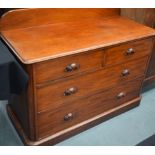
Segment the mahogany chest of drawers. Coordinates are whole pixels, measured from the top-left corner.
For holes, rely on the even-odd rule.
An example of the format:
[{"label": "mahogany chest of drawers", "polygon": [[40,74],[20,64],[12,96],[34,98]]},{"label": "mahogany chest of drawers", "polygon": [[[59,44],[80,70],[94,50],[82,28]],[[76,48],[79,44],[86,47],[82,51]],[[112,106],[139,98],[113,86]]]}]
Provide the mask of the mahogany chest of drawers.
[{"label": "mahogany chest of drawers", "polygon": [[4,15],[1,20],[1,36],[6,43],[10,48],[23,67],[29,75],[29,82],[27,90],[18,95],[12,94],[9,101],[8,112],[11,119],[25,144],[30,145],[41,145],[54,144],[64,139],[89,128],[105,120],[134,107],[139,105],[141,98],[140,94],[142,85],[150,58],[155,32],[153,29],[146,27],[126,18],[119,16],[119,9],[27,9],[21,9],[12,11]]}]

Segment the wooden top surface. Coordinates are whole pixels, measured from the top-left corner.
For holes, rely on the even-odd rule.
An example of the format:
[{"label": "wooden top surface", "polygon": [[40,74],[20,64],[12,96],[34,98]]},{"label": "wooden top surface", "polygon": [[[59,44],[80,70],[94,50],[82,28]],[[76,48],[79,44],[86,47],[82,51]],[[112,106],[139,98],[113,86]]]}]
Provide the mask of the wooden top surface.
[{"label": "wooden top surface", "polygon": [[1,36],[11,48],[21,61],[26,64],[30,64],[59,57],[67,55],[81,52],[98,48],[106,47],[112,45],[132,40],[138,39],[155,35],[155,31],[153,29],[146,27],[126,18],[118,16],[114,16],[105,19],[101,18],[95,18],[82,20],[54,23],[43,25],[34,26],[25,28],[21,28],[4,30],[1,31]]}]

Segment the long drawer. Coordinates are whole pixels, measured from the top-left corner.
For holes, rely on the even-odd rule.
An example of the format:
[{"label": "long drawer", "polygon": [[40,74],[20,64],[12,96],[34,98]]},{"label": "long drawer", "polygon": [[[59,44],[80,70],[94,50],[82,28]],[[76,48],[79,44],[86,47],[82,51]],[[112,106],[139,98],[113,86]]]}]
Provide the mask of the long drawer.
[{"label": "long drawer", "polygon": [[66,103],[62,106],[61,107],[49,112],[45,112],[40,114],[38,114],[38,124],[39,138],[45,137],[49,135],[53,134],[65,129],[82,122],[104,112],[105,112],[120,105],[133,99],[139,96],[141,86],[143,77],[141,77],[127,83],[123,83],[119,85],[114,88],[107,90],[109,91],[104,91],[95,95],[79,100],[70,103]]},{"label": "long drawer", "polygon": [[96,50],[94,50],[94,51],[82,53],[83,54],[77,54],[60,58],[55,59],[44,62],[39,63],[35,64],[35,74],[37,75],[35,81],[36,79],[36,83],[43,83],[48,81],[66,77],[68,76],[75,75],[75,74],[100,68],[104,65],[104,51]]},{"label": "long drawer", "polygon": [[148,57],[144,57],[135,61],[128,62],[123,64],[108,68],[97,71],[89,74],[83,75],[76,77],[64,79],[63,81],[59,81],[49,85],[41,87],[36,90],[37,98],[37,102],[38,112],[45,111],[51,109],[51,110],[56,108],[62,105],[65,105],[66,102],[71,102],[78,99],[85,97],[88,95],[92,95],[98,91],[107,89],[112,87],[123,82],[126,82],[137,77],[143,76],[145,73]]},{"label": "long drawer", "polygon": [[152,46],[152,38],[148,38],[150,39],[146,39],[132,42],[119,45],[118,47],[118,45],[114,47],[111,47],[105,50],[106,56],[105,65],[111,65],[118,64],[122,62],[131,60],[142,57],[147,55],[151,52]]}]

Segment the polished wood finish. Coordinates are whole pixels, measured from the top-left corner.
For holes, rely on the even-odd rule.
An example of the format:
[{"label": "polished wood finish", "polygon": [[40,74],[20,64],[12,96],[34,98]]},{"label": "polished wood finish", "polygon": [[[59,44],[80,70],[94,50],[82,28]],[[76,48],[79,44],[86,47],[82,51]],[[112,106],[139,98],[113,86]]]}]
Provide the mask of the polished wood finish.
[{"label": "polished wood finish", "polygon": [[[91,73],[85,75],[79,76],[75,78],[65,79],[62,81],[55,82],[51,85],[47,85],[39,87],[36,92],[37,98],[38,112],[50,109],[53,109],[59,106],[63,105],[68,102],[95,94],[98,91],[105,90],[117,85],[119,83],[126,82],[137,77],[145,75],[146,67],[146,63],[148,59],[149,58],[145,57],[144,58],[126,63],[123,63],[119,65],[110,68],[104,69]],[[64,95],[65,90],[70,89],[68,88],[75,87],[77,88],[77,92],[68,96]],[[122,73],[126,68],[131,73],[124,76],[123,77]]]},{"label": "polished wood finish", "polygon": [[[102,51],[91,51],[93,52],[88,52],[81,54],[77,54],[60,58],[52,60],[47,61],[40,63],[35,64],[35,72],[38,76],[36,77],[36,81],[38,84],[52,80],[56,80],[57,79],[66,77],[84,72],[99,69],[104,65],[104,52]],[[77,66],[78,64],[78,68],[68,71],[66,69],[69,65],[73,64],[74,62]],[[93,57],[93,62],[92,60]],[[53,68],[55,69],[52,69]]]},{"label": "polished wood finish", "polygon": [[[54,144],[70,136],[80,132],[120,113],[136,106],[140,104],[140,92],[149,61],[153,44],[155,33],[153,29],[149,28],[123,17],[119,16],[119,9],[28,9],[20,9],[8,13],[3,16],[1,20],[1,36],[6,44],[11,48],[13,53],[29,75],[29,80],[28,89],[18,95],[12,94],[9,103],[8,112],[12,120],[23,140],[28,145],[41,145]],[[13,21],[19,19],[15,22]]]},{"label": "polished wood finish", "polygon": [[[117,17],[113,17],[105,19],[100,18],[98,19],[90,19],[82,21],[66,22],[41,26],[31,27],[26,28],[22,29],[14,29],[3,31],[1,31],[2,38],[6,41],[20,60],[26,64],[30,64],[43,61],[60,57],[73,54],[79,53],[91,50],[98,48],[102,48],[106,46],[114,45],[128,41],[139,39],[146,37],[152,36],[155,32],[151,29],[143,26],[120,16],[115,16]],[[129,26],[132,27],[129,32]]]},{"label": "polished wood finish", "polygon": [[24,91],[19,94],[11,94],[9,101],[8,101],[13,112],[15,112],[19,122],[20,122],[21,126],[24,130],[24,131],[31,140],[35,140],[36,138],[36,131],[35,127],[37,127],[33,124],[35,124],[35,119],[34,114],[36,113],[35,110],[36,110],[35,106],[34,87],[34,82],[35,84],[33,77],[33,69],[32,65],[26,65],[28,66],[24,66],[26,72],[28,73],[29,77],[29,81],[27,90]]},{"label": "polished wood finish", "polygon": [[14,10],[14,8],[0,8],[0,17],[7,12],[11,10]]},{"label": "polished wood finish", "polygon": [[[139,8],[135,9],[137,8],[125,9],[126,8],[122,9],[121,10],[121,15],[127,17],[136,21],[147,26],[152,27],[150,28],[155,28],[155,10],[154,8],[150,9],[146,8]],[[148,69],[144,83],[144,87],[146,87],[154,83],[155,83],[155,77],[154,79],[155,75],[155,41],[154,43],[154,47],[152,52],[151,59],[149,64]]]},{"label": "polished wood finish", "polygon": [[56,8],[50,9],[46,8],[42,8],[38,9],[35,8],[31,9],[24,9],[12,10],[3,15],[2,18],[0,22],[0,28],[1,30],[18,29],[30,27],[34,27],[44,25],[60,23],[68,22],[85,20],[88,19],[105,18],[117,15],[121,14],[120,13],[120,9],[105,9],[107,8],[101,9],[81,9],[83,8],[78,9]]},{"label": "polished wood finish", "polygon": [[[133,81],[128,82],[115,87],[104,92],[93,95],[91,95],[83,99],[74,101],[70,103],[65,103],[61,106],[58,107],[60,108],[55,108],[54,107],[52,111],[42,113],[38,115],[39,136],[41,138],[45,136],[46,137],[53,134],[84,121],[88,119],[114,108],[130,100],[134,99],[139,95],[142,79],[143,78],[140,78]],[[126,95],[118,98],[118,95],[123,92],[124,94]],[[64,120],[65,117],[69,115],[69,113],[71,118]]]},{"label": "polished wood finish", "polygon": [[[40,83],[65,77],[78,73],[80,73],[84,71],[90,71],[88,70],[98,69],[102,66],[106,65],[110,65],[117,64],[121,62],[125,62],[126,60],[130,60],[135,59],[139,57],[145,56],[149,53],[152,48],[152,44],[151,39],[147,39],[145,40],[138,41],[134,42],[131,42],[127,44],[120,45],[112,48],[106,49],[106,59],[105,61],[104,50],[89,52],[87,52],[83,54],[77,54],[72,56],[68,56],[54,60],[46,61],[35,65],[35,71],[38,76],[36,78],[36,83]],[[68,72],[65,71],[66,67],[73,63],[77,63],[79,66],[79,68],[75,70]],[[135,50],[134,54],[127,54],[128,50],[132,47]],[[55,67],[54,71],[50,68],[52,68]],[[93,56],[93,62],[92,60],[91,62],[92,58]]]},{"label": "polished wood finish", "polygon": [[139,105],[141,100],[141,97],[139,97],[135,99],[121,105],[106,112],[96,116],[96,117],[93,118],[83,122],[71,128],[64,130],[61,132],[57,134],[51,135],[46,138],[40,139],[36,141],[31,141],[27,136],[23,130],[23,128],[21,127],[20,123],[12,110],[9,106],[8,104],[7,109],[7,110],[11,120],[12,120],[13,123],[22,139],[25,145],[31,145],[35,146],[42,145],[53,145],[61,141],[65,140],[65,139],[75,135],[94,126],[99,124],[100,123],[120,114],[133,108]]},{"label": "polished wood finish", "polygon": [[152,49],[152,40],[150,39],[145,39],[147,40],[143,40],[127,43],[129,44],[125,44],[111,48],[107,49],[106,52],[106,59],[105,61],[106,65],[110,65],[117,64],[121,62],[123,62],[131,60],[145,56],[149,54],[151,49]]}]

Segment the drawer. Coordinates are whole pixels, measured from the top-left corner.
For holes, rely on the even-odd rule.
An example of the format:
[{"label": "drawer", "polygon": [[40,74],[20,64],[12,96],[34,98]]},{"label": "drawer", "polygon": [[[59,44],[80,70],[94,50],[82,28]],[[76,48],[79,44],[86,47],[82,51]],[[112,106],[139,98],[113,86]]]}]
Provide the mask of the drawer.
[{"label": "drawer", "polygon": [[151,52],[152,46],[152,39],[144,39],[146,40],[142,40],[128,43],[119,45],[120,46],[116,46],[112,48],[110,48],[104,51],[106,51],[106,59],[105,61],[106,65],[110,65],[117,64],[121,63],[121,62],[130,60],[142,57],[149,54]]},{"label": "drawer", "polygon": [[61,107],[49,112],[45,112],[40,114],[38,114],[38,126],[39,136],[40,138],[48,136],[56,133],[65,129],[94,117],[95,116],[118,106],[122,104],[138,97],[139,95],[143,77],[134,80],[127,83],[125,83],[108,90],[86,98],[72,102],[73,103],[67,103]]},{"label": "drawer", "polygon": [[88,95],[92,94],[92,95],[98,91],[110,88],[114,86],[119,83],[127,81],[144,75],[145,73],[148,57],[144,57],[144,58],[122,64],[104,69],[91,73],[72,78],[68,78],[61,81],[56,82],[50,85],[50,84],[46,86],[40,87],[36,90],[38,111],[44,111],[49,109],[53,109],[65,104],[66,102],[70,102],[87,96]]},{"label": "drawer", "polygon": [[36,83],[42,83],[48,81],[57,79],[65,77],[79,73],[86,71],[92,70],[94,69],[101,68],[102,65],[104,65],[104,52],[102,51],[91,51],[93,52],[88,52],[79,54],[71,55],[73,56],[68,56],[51,60],[48,61],[35,64]]}]

